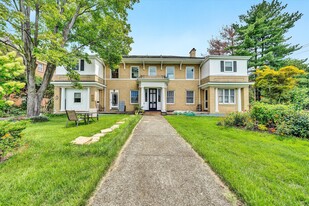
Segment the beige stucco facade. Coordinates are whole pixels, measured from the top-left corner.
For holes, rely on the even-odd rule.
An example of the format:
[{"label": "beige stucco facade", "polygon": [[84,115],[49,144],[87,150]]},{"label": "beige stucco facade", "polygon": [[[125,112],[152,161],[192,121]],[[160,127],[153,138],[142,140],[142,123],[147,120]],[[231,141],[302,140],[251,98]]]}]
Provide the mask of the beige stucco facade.
[{"label": "beige stucco facade", "polygon": [[[228,113],[236,111],[244,111],[249,109],[249,86],[253,83],[249,83],[247,72],[247,57],[209,56],[205,58],[199,57],[151,56],[124,56],[122,62],[119,66],[118,71],[112,75],[112,70],[101,61],[102,67],[102,74],[89,74],[89,72],[81,71],[80,81],[84,88],[79,91],[73,88],[68,79],[63,73],[54,76],[55,94],[55,104],[54,108],[55,112],[62,112],[69,108],[76,108],[70,104],[76,105],[80,105],[81,110],[86,109],[98,109],[105,112],[125,111],[130,112],[134,111],[136,106],[140,106],[145,110],[158,110],[162,112],[175,111],[195,111],[199,110],[211,113]],[[223,69],[224,64],[229,65],[233,64],[233,69],[226,66]],[[133,70],[139,70],[135,74]],[[233,62],[229,64],[224,62]],[[207,96],[204,94],[207,90]]]}]

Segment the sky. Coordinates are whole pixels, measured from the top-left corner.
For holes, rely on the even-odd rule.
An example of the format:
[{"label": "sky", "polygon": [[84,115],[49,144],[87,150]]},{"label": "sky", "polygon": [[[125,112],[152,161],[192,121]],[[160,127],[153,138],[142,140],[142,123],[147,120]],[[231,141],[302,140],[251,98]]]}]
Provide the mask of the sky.
[{"label": "sky", "polygon": [[[213,37],[218,36],[221,29],[224,25],[228,25],[232,23],[239,22],[238,16],[245,13],[252,5],[260,3],[262,0],[140,0],[140,2],[134,5],[132,10],[129,11],[128,20],[131,26],[131,31],[130,35],[134,40],[130,54],[133,55],[174,55],[187,56],[192,48],[196,48],[196,52],[197,56],[207,55],[208,41]],[[294,27],[288,32],[287,37],[292,37],[288,43],[304,46],[304,48],[294,53],[291,57],[301,59],[309,58],[309,0],[282,0],[283,3],[288,5],[285,11],[290,12],[300,11],[303,15],[301,19],[297,21]]]}]

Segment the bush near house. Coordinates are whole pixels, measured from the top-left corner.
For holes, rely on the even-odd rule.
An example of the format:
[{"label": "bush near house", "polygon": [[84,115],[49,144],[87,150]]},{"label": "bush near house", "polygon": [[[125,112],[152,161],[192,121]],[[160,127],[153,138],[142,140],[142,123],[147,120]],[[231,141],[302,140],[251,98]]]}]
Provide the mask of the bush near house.
[{"label": "bush near house", "polygon": [[289,135],[304,138],[309,138],[309,114],[303,111],[299,111],[295,110],[293,106],[281,105],[272,105],[258,102],[253,105],[250,111],[251,112],[241,113],[238,112],[229,114],[220,124],[220,125],[241,127],[250,130],[254,130],[267,131],[281,135]]}]

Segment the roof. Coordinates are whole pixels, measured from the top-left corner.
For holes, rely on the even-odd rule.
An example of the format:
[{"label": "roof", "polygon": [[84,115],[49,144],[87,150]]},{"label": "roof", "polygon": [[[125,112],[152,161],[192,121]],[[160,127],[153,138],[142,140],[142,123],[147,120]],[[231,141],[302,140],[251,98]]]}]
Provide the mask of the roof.
[{"label": "roof", "polygon": [[203,59],[206,57],[196,57],[184,56],[180,56],[164,55],[124,55],[123,58],[154,58],[171,59]]}]

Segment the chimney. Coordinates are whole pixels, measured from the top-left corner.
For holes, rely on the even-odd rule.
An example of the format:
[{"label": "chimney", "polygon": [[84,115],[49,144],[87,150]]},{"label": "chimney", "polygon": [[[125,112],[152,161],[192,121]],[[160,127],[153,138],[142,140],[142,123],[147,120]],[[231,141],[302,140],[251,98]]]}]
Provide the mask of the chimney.
[{"label": "chimney", "polygon": [[190,52],[189,51],[190,57],[196,57],[196,49],[194,48],[192,48]]}]

